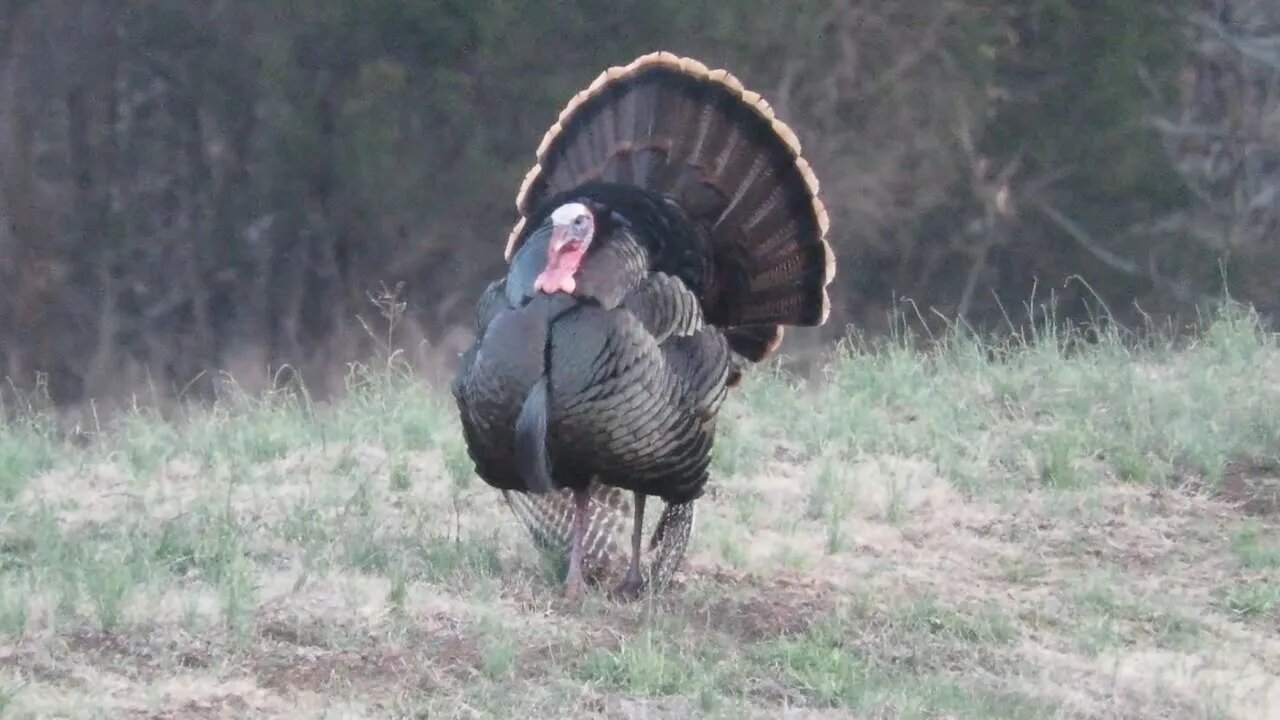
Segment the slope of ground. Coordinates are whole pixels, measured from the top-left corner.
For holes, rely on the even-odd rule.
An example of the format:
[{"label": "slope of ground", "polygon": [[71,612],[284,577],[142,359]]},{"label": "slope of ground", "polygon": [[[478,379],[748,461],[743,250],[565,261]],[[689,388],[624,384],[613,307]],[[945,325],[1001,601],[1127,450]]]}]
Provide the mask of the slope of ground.
[{"label": "slope of ground", "polygon": [[86,432],[87,444],[56,440],[37,419],[19,419],[0,429],[0,716],[17,718],[480,717],[1264,718],[1280,716],[1280,347],[1246,316],[1226,315],[1207,327],[1200,342],[1177,348],[1110,337],[1088,345],[1049,337],[996,349],[957,337],[928,354],[893,345],[837,352],[825,380],[805,386],[775,371],[756,372],[726,407],[713,487],[701,506],[688,566],[667,596],[624,607],[594,595],[581,610],[562,606],[555,568],[530,548],[496,493],[472,477],[447,395],[386,372],[353,372],[351,397],[332,407],[314,407],[294,395],[228,401],[173,424],[140,412]]}]

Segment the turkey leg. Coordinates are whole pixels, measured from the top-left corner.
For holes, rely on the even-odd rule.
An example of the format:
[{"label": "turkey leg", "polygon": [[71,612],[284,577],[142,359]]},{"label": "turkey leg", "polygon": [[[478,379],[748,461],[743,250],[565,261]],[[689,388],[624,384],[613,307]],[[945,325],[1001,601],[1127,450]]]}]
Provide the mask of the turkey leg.
[{"label": "turkey leg", "polygon": [[641,493],[634,493],[635,500],[634,507],[634,525],[633,529],[631,559],[625,578],[614,588],[612,593],[615,598],[628,601],[638,598],[643,587],[643,579],[640,572],[640,560],[643,541],[643,519],[646,500],[647,496]]},{"label": "turkey leg", "polygon": [[586,595],[586,587],[583,572],[584,548],[584,540],[589,508],[589,492],[585,489],[574,489],[574,512],[568,573],[564,591],[565,598],[575,602],[580,602],[584,600]]}]

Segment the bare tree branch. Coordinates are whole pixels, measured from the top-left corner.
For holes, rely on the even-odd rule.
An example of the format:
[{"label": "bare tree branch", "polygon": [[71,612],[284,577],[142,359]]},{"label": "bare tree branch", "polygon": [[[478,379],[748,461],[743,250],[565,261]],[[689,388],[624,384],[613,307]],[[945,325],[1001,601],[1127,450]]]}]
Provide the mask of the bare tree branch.
[{"label": "bare tree branch", "polygon": [[1191,17],[1191,23],[1207,31],[1215,38],[1247,58],[1264,64],[1276,70],[1280,70],[1280,33],[1271,36],[1247,38],[1230,33],[1219,21],[1199,12]]},{"label": "bare tree branch", "polygon": [[1031,198],[1031,204],[1092,255],[1108,266],[1123,273],[1148,280],[1183,301],[1211,307],[1218,304],[1217,298],[1195,291],[1185,284],[1165,278],[1143,268],[1135,262],[1122,257],[1101,246],[1082,227],[1044,200],[1039,198]]}]

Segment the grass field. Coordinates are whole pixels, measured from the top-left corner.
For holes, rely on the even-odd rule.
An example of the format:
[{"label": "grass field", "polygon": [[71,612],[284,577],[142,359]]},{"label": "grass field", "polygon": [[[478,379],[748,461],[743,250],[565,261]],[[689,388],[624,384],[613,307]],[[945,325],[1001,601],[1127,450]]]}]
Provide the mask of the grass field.
[{"label": "grass field", "polygon": [[563,606],[554,565],[534,552],[495,492],[471,475],[448,394],[384,370],[352,372],[350,396],[331,406],[313,406],[293,392],[259,399],[236,396],[170,424],[142,410],[88,429],[89,443],[64,442],[35,418],[17,419],[0,430],[0,716],[16,718],[483,717],[1263,718],[1280,716],[1280,345],[1235,311],[1212,320],[1196,342],[1135,341],[1115,334],[1089,344],[1051,336],[992,348],[957,335],[926,354],[897,343],[842,349],[833,356],[825,381],[805,385],[772,368],[753,373],[725,407],[712,487],[700,508],[688,565],[668,595],[631,605],[612,605],[598,589],[580,610]]}]

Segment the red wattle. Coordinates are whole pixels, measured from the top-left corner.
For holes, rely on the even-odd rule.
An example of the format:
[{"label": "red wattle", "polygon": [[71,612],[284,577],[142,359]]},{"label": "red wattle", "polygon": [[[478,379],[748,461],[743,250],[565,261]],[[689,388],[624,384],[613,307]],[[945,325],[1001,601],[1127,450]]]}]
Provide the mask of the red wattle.
[{"label": "red wattle", "polygon": [[576,283],[573,277],[573,271],[559,268],[547,268],[535,280],[534,289],[549,294],[561,291],[572,295],[576,288]]},{"label": "red wattle", "polygon": [[547,265],[535,280],[534,290],[547,293],[564,292],[572,295],[576,289],[576,282],[573,275],[578,271],[582,252],[551,251],[549,255]]}]

